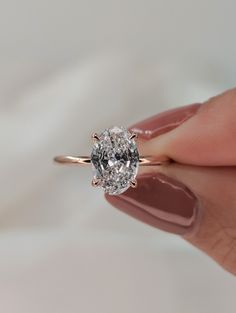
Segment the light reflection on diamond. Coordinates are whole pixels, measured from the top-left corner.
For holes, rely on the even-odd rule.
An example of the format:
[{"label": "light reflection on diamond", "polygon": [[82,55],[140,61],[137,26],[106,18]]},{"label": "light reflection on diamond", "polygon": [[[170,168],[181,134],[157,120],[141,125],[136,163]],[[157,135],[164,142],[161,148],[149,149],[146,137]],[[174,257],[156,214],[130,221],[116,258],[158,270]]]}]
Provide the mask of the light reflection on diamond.
[{"label": "light reflection on diamond", "polygon": [[136,144],[134,139],[128,139],[131,137],[131,133],[126,129],[122,127],[113,127],[103,131],[99,137],[101,139],[95,142],[92,149],[91,158],[94,174],[94,178],[100,180],[100,185],[104,190],[107,193],[114,195],[122,193],[129,188],[131,181],[134,180],[137,174],[139,161],[139,156]]}]

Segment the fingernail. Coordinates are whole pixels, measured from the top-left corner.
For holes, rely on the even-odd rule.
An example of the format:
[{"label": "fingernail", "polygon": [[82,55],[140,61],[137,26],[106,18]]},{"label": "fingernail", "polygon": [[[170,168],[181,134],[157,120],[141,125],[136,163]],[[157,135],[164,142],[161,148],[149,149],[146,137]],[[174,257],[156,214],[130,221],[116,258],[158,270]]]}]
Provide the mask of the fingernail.
[{"label": "fingernail", "polygon": [[193,104],[173,109],[160,113],[142,121],[131,126],[130,129],[139,135],[139,138],[148,140],[171,130],[175,128],[187,120],[191,117],[199,110],[200,104]]},{"label": "fingernail", "polygon": [[137,189],[130,188],[124,193],[118,196],[112,196],[106,195],[106,199],[115,207],[135,218],[150,225],[169,232],[181,235],[185,235],[193,230],[197,220],[198,214],[198,200],[194,194],[183,184],[173,179],[162,174],[152,174],[148,173],[138,177]]}]

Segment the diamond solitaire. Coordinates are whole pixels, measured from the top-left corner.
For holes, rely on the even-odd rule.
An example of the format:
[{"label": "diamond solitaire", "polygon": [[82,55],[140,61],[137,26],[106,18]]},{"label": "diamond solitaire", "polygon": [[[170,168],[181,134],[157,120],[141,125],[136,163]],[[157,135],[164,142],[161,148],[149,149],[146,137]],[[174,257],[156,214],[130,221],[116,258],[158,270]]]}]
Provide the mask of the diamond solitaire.
[{"label": "diamond solitaire", "polygon": [[114,127],[104,130],[99,136],[96,132],[92,136],[94,142],[92,149],[91,156],[58,156],[53,159],[56,163],[82,165],[92,164],[94,176],[91,184],[95,187],[100,187],[107,193],[111,195],[117,195],[122,193],[130,187],[136,188],[137,184],[136,178],[139,166],[159,166],[170,162],[168,159],[155,156],[139,156],[136,144],[137,135],[123,127]]},{"label": "diamond solitaire", "polygon": [[131,133],[126,129],[122,127],[112,127],[102,132],[101,135],[93,135],[94,141],[91,157],[91,161],[94,172],[93,185],[102,187],[107,194],[116,195],[122,193],[130,187],[135,187],[137,183],[135,179],[138,171],[139,160],[139,156],[135,140],[136,135]]}]

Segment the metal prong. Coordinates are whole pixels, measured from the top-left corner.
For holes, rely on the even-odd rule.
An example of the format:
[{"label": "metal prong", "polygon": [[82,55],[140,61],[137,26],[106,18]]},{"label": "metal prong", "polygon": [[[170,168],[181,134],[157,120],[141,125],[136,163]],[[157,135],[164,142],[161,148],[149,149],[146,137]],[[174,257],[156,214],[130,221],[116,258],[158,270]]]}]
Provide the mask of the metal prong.
[{"label": "metal prong", "polygon": [[135,179],[130,182],[130,186],[133,188],[136,188],[137,186],[137,180]]},{"label": "metal prong", "polygon": [[135,139],[139,136],[135,133],[132,133],[129,139],[131,140],[134,139]]},{"label": "metal prong", "polygon": [[93,187],[98,187],[100,184],[100,180],[96,178],[93,178],[93,179],[91,183]]},{"label": "metal prong", "polygon": [[97,133],[93,133],[92,136],[92,138],[95,142],[100,140],[100,139]]}]

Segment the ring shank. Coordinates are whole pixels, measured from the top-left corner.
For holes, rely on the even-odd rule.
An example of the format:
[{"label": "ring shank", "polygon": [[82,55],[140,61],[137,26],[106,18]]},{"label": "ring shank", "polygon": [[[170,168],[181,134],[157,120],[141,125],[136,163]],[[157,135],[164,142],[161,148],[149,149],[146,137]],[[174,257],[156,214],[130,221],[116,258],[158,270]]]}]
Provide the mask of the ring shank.
[{"label": "ring shank", "polygon": [[84,164],[84,165],[92,163],[91,162],[91,158],[87,156],[56,156],[54,159],[55,162],[62,164]]},{"label": "ring shank", "polygon": [[[65,164],[75,164],[86,165],[91,164],[91,158],[87,156],[57,156],[53,159],[56,163]],[[169,159],[165,157],[161,157],[147,156],[141,156],[139,159],[139,165],[142,166],[158,166],[163,165],[170,162],[170,160]]]},{"label": "ring shank", "polygon": [[166,157],[162,157],[146,156],[141,156],[139,159],[139,165],[142,166],[158,166],[163,165],[169,163],[170,163],[170,159],[169,159]]}]

